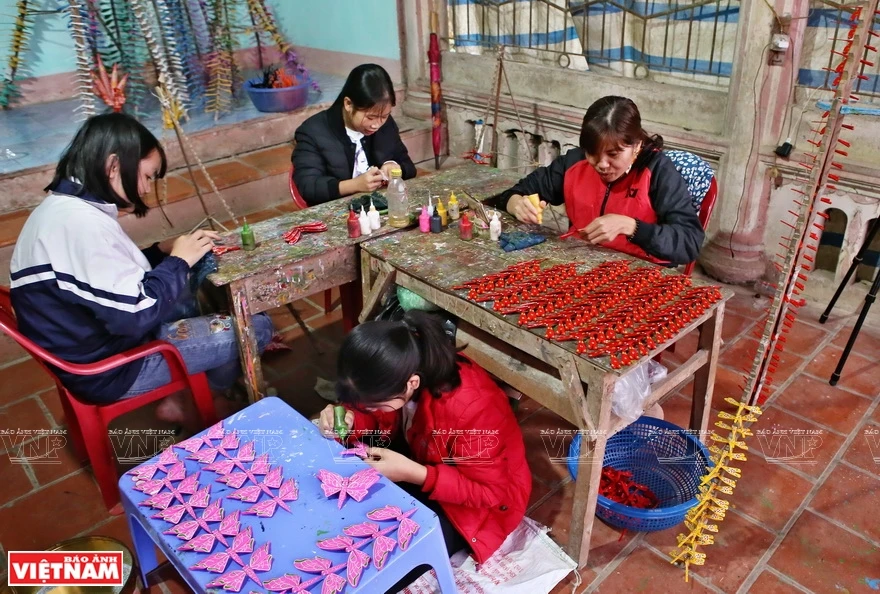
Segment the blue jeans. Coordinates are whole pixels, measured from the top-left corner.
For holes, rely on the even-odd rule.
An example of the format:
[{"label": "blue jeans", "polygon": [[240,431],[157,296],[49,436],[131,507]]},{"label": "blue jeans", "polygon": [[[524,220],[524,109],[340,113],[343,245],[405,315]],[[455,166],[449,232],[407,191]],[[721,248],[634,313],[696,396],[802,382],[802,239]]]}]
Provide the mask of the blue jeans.
[{"label": "blue jeans", "polygon": [[[161,325],[156,338],[171,343],[179,351],[190,374],[205,372],[211,388],[215,390],[224,390],[233,386],[241,371],[238,344],[231,316],[218,314],[184,319]],[[146,358],[137,378],[123,398],[134,397],[163,386],[171,381],[170,371],[163,356],[159,352]],[[260,354],[271,341],[274,331],[271,320],[264,312],[251,317]]]}]

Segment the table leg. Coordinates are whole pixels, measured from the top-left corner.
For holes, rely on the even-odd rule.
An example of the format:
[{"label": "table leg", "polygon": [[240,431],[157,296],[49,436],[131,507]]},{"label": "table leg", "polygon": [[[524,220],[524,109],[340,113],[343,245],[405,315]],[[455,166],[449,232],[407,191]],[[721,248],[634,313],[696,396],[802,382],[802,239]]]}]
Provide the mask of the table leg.
[{"label": "table leg", "polygon": [[724,303],[720,303],[716,309],[714,315],[701,325],[699,329],[699,336],[698,349],[704,349],[709,353],[706,363],[695,372],[694,379],[694,387],[691,416],[691,429],[698,430],[700,439],[705,444],[708,438],[706,433],[711,413],[711,406],[718,360],[722,337],[722,330]]},{"label": "table leg", "polygon": [[126,515],[132,538],[133,549],[139,570],[142,583],[145,590],[149,590],[149,586],[147,580],[147,574],[158,568],[158,563],[154,543],[145,529],[134,515],[127,513]]},{"label": "table leg", "polygon": [[567,549],[568,554],[578,562],[578,567],[586,566],[590,550],[590,545],[606,444],[611,428],[611,398],[613,391],[614,375],[597,372],[586,378],[580,378],[574,363],[560,367],[561,379],[565,385],[583,387],[574,391],[581,393],[582,413],[577,417],[584,420],[580,429],[581,441],[578,464],[578,475],[572,507],[572,521]]},{"label": "table leg", "polygon": [[251,322],[246,293],[243,285],[233,283],[229,285],[231,307],[235,330],[239,345],[239,353],[249,399],[252,404],[263,397],[263,380],[259,349]]},{"label": "table leg", "polygon": [[359,279],[340,286],[340,292],[341,304],[343,315],[343,326],[345,333],[350,332],[358,323],[358,319],[361,309],[360,304],[362,303],[361,288],[361,283]]}]

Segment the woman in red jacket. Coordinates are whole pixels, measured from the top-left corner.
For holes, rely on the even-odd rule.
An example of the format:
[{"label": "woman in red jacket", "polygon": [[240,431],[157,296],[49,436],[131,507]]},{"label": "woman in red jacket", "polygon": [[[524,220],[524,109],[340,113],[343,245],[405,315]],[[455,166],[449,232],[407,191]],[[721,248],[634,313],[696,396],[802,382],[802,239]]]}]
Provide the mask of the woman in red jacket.
[{"label": "woman in red jacket", "polygon": [[572,225],[586,241],[658,263],[674,266],[694,261],[699,253],[704,235],[686,183],[669,158],[662,153],[663,139],[658,135],[650,136],[642,129],[640,113],[631,99],[609,95],[594,102],[586,112],[581,129],[579,146],[556,159],[548,166],[539,168],[502,194],[499,205],[523,222],[538,223],[538,210],[525,196],[538,193],[542,206],[564,204]]},{"label": "woman in red jacket", "polygon": [[[532,483],[520,429],[506,395],[480,366],[459,354],[437,318],[420,311],[409,311],[401,321],[376,321],[359,325],[346,337],[339,354],[337,386],[339,401],[349,409],[345,419],[355,437],[381,433],[391,445],[399,435],[404,441],[389,448],[372,447],[367,462],[389,479],[414,486],[417,495],[454,528],[454,535],[463,540],[478,563],[485,562],[524,518]],[[333,437],[333,408],[329,405],[321,414],[319,426],[326,437]],[[462,548],[447,541],[449,554]]]}]

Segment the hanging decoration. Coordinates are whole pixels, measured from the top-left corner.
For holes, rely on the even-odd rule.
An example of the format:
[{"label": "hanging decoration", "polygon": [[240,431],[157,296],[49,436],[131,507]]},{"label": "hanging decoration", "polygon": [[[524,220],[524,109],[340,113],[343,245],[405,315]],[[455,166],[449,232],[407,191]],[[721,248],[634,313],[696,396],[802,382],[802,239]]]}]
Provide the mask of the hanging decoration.
[{"label": "hanging decoration", "polygon": [[255,32],[262,31],[270,36],[282,55],[289,70],[299,72],[302,77],[310,81],[311,86],[317,91],[321,90],[317,82],[311,78],[309,71],[301,62],[298,56],[291,46],[280,33],[273,17],[264,0],[247,0],[247,7],[254,24]]},{"label": "hanging decoration", "polygon": [[151,14],[147,12],[145,0],[131,0],[132,10],[146,42],[152,61],[158,72],[160,80],[181,111],[182,115],[186,119],[186,105],[189,99],[186,89],[179,86],[179,78],[175,76],[172,67],[163,50],[161,38],[154,27],[154,22]]},{"label": "hanging decoration", "polygon": [[11,43],[6,71],[0,83],[0,108],[5,109],[20,96],[20,92],[16,84],[16,77],[21,74],[22,56],[27,47],[28,39],[32,31],[33,21],[28,12],[28,0],[19,0],[17,5],[15,25],[11,35]]},{"label": "hanging decoration", "polygon": [[212,50],[206,58],[206,66],[209,82],[206,97],[206,104],[205,111],[214,114],[215,120],[223,113],[231,109],[234,92],[234,61],[232,51],[232,37],[226,17],[226,0],[212,0],[211,5],[213,19],[210,23],[211,37],[214,44]]},{"label": "hanging decoration", "polygon": [[746,368],[741,400],[726,397],[725,402],[735,407],[735,413],[721,411],[716,426],[729,432],[725,438],[713,432],[709,437],[715,444],[710,449],[716,466],[702,478],[698,505],[688,514],[686,525],[691,533],[678,535],[678,548],[671,552],[672,562],[683,563],[687,582],[690,565],[704,565],[707,555],[697,549],[714,543],[714,537],[707,532],[718,532],[718,522],[723,520],[730,503],[722,497],[731,495],[742,471],[728,464],[732,461],[745,461],[746,438],[753,435],[749,427],[757,421],[761,411],[759,405],[766,401],[789,333],[793,327],[797,310],[804,304],[801,295],[813,266],[831,199],[826,193],[835,190],[843,167],[840,158],[847,156],[851,141],[840,137],[843,130],[853,131],[854,125],[843,123],[852,103],[860,100],[852,91],[856,81],[869,79],[860,70],[873,64],[869,53],[878,52],[872,38],[880,37],[873,24],[878,12],[878,0],[868,0],[859,7],[840,6],[840,11],[852,11],[848,22],[844,21],[838,31],[847,33],[834,41],[842,42],[842,49],[833,48],[830,64],[837,62],[834,68],[827,68],[834,76],[831,83],[834,93],[833,101],[825,105],[809,142],[813,147],[799,164],[809,175],[804,187],[794,191],[798,196],[782,222],[788,229],[779,244],[782,248],[773,264],[781,275],[765,317],[754,334],[760,344],[751,366]]},{"label": "hanging decoration", "polygon": [[80,105],[76,110],[86,118],[96,114],[96,99],[92,87],[92,62],[87,41],[88,32],[84,18],[84,9],[79,0],[69,0],[68,10],[71,21],[71,28],[76,54],[76,80],[77,94],[80,100]]},{"label": "hanging decoration", "polygon": [[97,67],[92,74],[94,91],[102,100],[108,106],[112,108],[114,112],[121,112],[122,108],[126,101],[125,88],[128,78],[128,74],[124,74],[120,79],[118,69],[118,64],[114,64],[109,78],[105,66],[99,55],[96,55]]},{"label": "hanging decoration", "polygon": [[213,192],[221,202],[229,217],[237,225],[238,221],[230,207],[222,196],[191,143],[188,137],[184,132],[180,124],[180,116],[183,112],[179,104],[164,87],[163,83],[160,79],[160,85],[155,88],[155,95],[159,100],[162,110],[163,120],[165,127],[173,129],[177,138],[181,152],[192,182],[206,217],[199,223],[198,227],[207,222],[213,230],[216,225],[225,231],[225,227],[211,215],[195,177],[189,155],[193,157]]}]

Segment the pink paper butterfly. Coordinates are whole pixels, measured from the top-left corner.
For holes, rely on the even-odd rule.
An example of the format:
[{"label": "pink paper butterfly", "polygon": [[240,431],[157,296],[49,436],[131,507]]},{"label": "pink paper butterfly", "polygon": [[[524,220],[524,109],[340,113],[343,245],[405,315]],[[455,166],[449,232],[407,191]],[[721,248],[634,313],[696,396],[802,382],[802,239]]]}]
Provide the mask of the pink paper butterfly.
[{"label": "pink paper butterfly", "polygon": [[298,497],[298,488],[294,479],[288,479],[280,486],[278,496],[268,499],[253,506],[244,511],[244,514],[254,514],[260,517],[272,517],[278,505],[283,506],[285,510],[289,512],[289,508],[282,502],[289,501],[295,501]]},{"label": "pink paper butterfly", "polygon": [[338,509],[342,509],[346,496],[350,496],[358,502],[362,501],[368,494],[368,489],[380,479],[379,473],[373,467],[355,472],[349,477],[343,477],[338,474],[323,469],[318,471],[317,476],[321,483],[321,487],[326,497],[339,493]]},{"label": "pink paper butterfly", "polygon": [[[265,572],[271,570],[272,560],[271,554],[269,553],[270,543],[267,542],[259,547],[251,556],[248,564],[242,564],[242,570],[234,570],[217,578],[206,584],[206,587],[218,587],[222,586],[224,590],[232,591],[236,592],[240,591],[246,578],[250,578],[255,583],[261,587],[265,586],[255,572]],[[237,558],[236,562],[241,562]]]},{"label": "pink paper butterfly", "polygon": [[172,481],[180,481],[186,477],[186,468],[183,461],[176,463],[168,469],[165,478],[146,480],[136,483],[134,489],[148,494],[149,495],[154,495],[158,493],[165,487],[169,489],[173,488]]},{"label": "pink paper butterfly", "polygon": [[356,587],[362,574],[363,569],[369,565],[370,557],[358,548],[368,541],[362,541],[355,543],[351,537],[336,537],[325,539],[317,542],[317,546],[322,549],[331,551],[342,550],[350,553],[346,565],[346,570],[348,582],[352,587]]},{"label": "pink paper butterfly", "polygon": [[[211,532],[207,534],[201,535],[178,547],[179,550],[192,550],[205,553],[209,553],[213,548],[215,540],[220,540],[225,547],[226,541],[223,535],[233,537],[239,534],[240,526],[239,522],[240,512],[236,511],[222,519],[219,529]],[[220,500],[215,501],[219,504]]]},{"label": "pink paper butterfly", "polygon": [[173,446],[192,453],[199,451],[202,445],[206,445],[212,448],[212,440],[222,439],[225,434],[224,426],[222,421],[210,427],[203,436],[197,436],[186,440]]},{"label": "pink paper butterfly", "polygon": [[367,450],[367,446],[362,442],[356,442],[356,445],[352,448],[343,450],[341,453],[342,456],[347,456],[352,455],[357,456],[362,459],[366,459],[369,455]]},{"label": "pink paper butterfly", "polygon": [[[250,441],[241,446],[237,455],[233,456],[222,447],[222,442],[218,452],[228,459],[210,463],[212,464],[205,466],[205,470],[210,470],[221,475],[225,475],[232,471],[233,468],[237,467],[243,470],[245,469],[244,463],[255,461],[255,443]],[[235,444],[238,448],[238,438],[236,434],[235,439]],[[227,448],[231,450],[236,448]]]},{"label": "pink paper butterfly", "polygon": [[257,476],[266,475],[270,469],[270,464],[268,463],[269,453],[264,453],[256,458],[247,471],[239,472],[229,472],[219,477],[216,481],[224,483],[233,488],[240,488],[249,478],[255,485],[258,481],[254,478]]},{"label": "pink paper butterfly", "polygon": [[155,518],[159,518],[173,524],[178,524],[182,518],[184,513],[189,513],[191,517],[197,518],[194,508],[201,509],[207,507],[210,495],[210,485],[197,490],[197,491],[189,497],[187,503],[173,506],[166,508],[151,517]]},{"label": "pink paper butterfly", "polygon": [[127,472],[135,483],[148,480],[154,476],[156,471],[160,470],[167,473],[167,466],[174,464],[180,461],[176,452],[173,451],[173,447],[168,447],[160,454],[157,462],[149,464],[143,464]]},{"label": "pink paper butterfly", "polygon": [[223,436],[218,446],[212,446],[210,442],[206,441],[208,448],[194,452],[187,458],[193,459],[205,464],[213,463],[217,455],[221,454],[228,458],[232,458],[228,452],[239,448],[239,439],[237,433],[231,432]]},{"label": "pink paper butterfly", "polygon": [[346,535],[358,537],[369,537],[374,540],[373,549],[373,562],[378,571],[382,568],[388,556],[393,550],[397,544],[395,540],[384,535],[385,532],[390,532],[394,528],[386,528],[384,531],[380,529],[379,525],[372,522],[365,522],[343,528]]},{"label": "pink paper butterfly", "polygon": [[[195,493],[198,488],[199,471],[184,478],[175,489],[170,483],[164,483],[161,481],[147,481],[143,484],[151,491],[156,491],[153,496],[139,503],[139,505],[152,507],[158,509],[166,509],[173,499],[183,503],[183,495],[189,495]],[[170,487],[168,492],[157,492],[166,484]],[[162,483],[157,485],[151,483]]]},{"label": "pink paper butterfly", "polygon": [[419,529],[419,525],[409,517],[415,513],[416,507],[406,512],[401,512],[400,508],[388,505],[388,506],[367,512],[367,517],[372,520],[377,521],[398,520],[399,522],[397,539],[401,550],[406,550],[412,537]]},{"label": "pink paper butterfly", "polygon": [[[335,566],[331,566],[331,562],[325,558],[315,557],[310,559],[302,559],[294,561],[294,566],[301,571],[320,574],[324,576],[324,581],[322,585],[321,594],[337,594],[343,590],[347,581],[335,573],[345,567],[345,563]],[[302,586],[307,584],[311,585],[317,581],[311,580]]]},{"label": "pink paper butterfly", "polygon": [[308,592],[308,588],[301,581],[300,576],[293,574],[284,574],[286,575],[263,582],[268,591],[279,592],[282,594],[304,594]]}]

